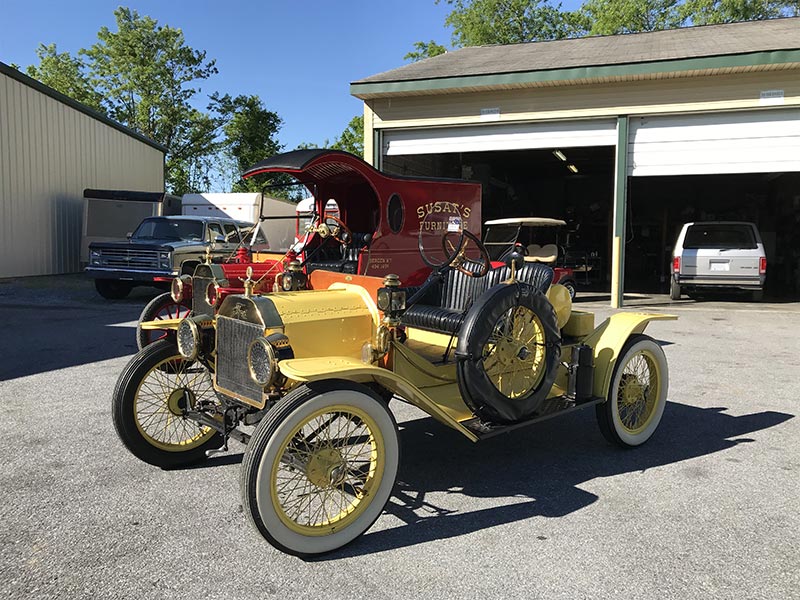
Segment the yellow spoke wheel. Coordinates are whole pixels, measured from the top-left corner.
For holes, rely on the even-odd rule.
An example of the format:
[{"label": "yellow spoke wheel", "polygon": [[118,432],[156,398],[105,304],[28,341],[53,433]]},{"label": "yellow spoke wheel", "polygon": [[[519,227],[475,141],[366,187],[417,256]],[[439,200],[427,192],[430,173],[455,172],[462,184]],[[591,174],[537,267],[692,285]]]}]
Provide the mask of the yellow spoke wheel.
[{"label": "yellow spoke wheel", "polygon": [[313,382],[295,390],[276,404],[258,426],[246,450],[242,474],[242,498],[250,519],[264,537],[277,548],[295,555],[307,556],[331,551],[348,543],[365,531],[378,517],[389,498],[397,474],[399,447],[395,421],[384,402],[368,388],[349,382]]},{"label": "yellow spoke wheel", "polygon": [[655,431],[661,419],[665,407],[668,383],[668,372],[666,360],[662,348],[651,338],[644,335],[635,335],[630,337],[616,362],[606,402],[597,406],[597,415],[601,430],[608,440],[624,447],[635,447],[647,441]]},{"label": "yellow spoke wheel", "polygon": [[175,467],[193,463],[205,457],[205,450],[221,444],[221,438],[215,430],[184,418],[184,411],[196,408],[200,403],[217,402],[208,369],[198,361],[187,361],[182,358],[173,343],[162,340],[147,346],[133,357],[120,376],[112,399],[112,415],[117,433],[124,444],[134,455],[148,463],[163,467]]}]

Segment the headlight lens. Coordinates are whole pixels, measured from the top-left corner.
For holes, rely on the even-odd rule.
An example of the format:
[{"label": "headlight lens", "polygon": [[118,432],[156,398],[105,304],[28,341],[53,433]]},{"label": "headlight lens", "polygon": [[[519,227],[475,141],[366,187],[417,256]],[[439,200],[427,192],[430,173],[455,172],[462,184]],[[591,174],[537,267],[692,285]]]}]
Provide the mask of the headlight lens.
[{"label": "headlight lens", "polygon": [[219,285],[215,282],[210,282],[207,287],[205,296],[207,302],[211,307],[215,306],[218,300],[219,296]]},{"label": "headlight lens", "polygon": [[293,278],[292,274],[288,273],[284,273],[282,277],[282,287],[284,291],[291,291],[293,284]]},{"label": "headlight lens", "polygon": [[159,263],[161,268],[166,269],[171,269],[171,252],[159,252]]},{"label": "headlight lens", "polygon": [[179,353],[185,358],[192,360],[196,358],[198,353],[200,338],[199,330],[196,323],[189,319],[185,319],[178,325],[177,336],[176,334]]},{"label": "headlight lens", "polygon": [[101,252],[98,250],[91,250],[90,253],[90,264],[97,265],[101,264]]},{"label": "headlight lens", "polygon": [[251,344],[248,350],[248,365],[251,377],[257,383],[263,387],[266,387],[271,384],[277,371],[277,362],[274,349],[270,343],[264,338],[256,338]]},{"label": "headlight lens", "polygon": [[179,302],[184,299],[188,288],[190,286],[192,281],[191,276],[187,275],[182,275],[181,277],[174,279],[171,284],[171,297],[174,302]]},{"label": "headlight lens", "polygon": [[390,301],[390,295],[389,290],[385,288],[378,289],[377,300],[377,306],[380,310],[385,312],[389,309]]}]

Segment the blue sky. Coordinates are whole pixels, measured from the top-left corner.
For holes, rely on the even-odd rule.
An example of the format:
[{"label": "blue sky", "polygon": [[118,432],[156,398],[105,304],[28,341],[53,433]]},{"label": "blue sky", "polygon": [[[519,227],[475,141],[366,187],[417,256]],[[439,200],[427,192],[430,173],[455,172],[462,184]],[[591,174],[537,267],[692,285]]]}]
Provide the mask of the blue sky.
[{"label": "blue sky", "polygon": [[[444,1],[437,5],[434,0],[327,0],[285,1],[133,0],[123,4],[170,26],[183,29],[187,44],[215,59],[220,73],[203,83],[203,93],[255,94],[285,121],[278,139],[290,150],[302,142],[321,143],[340,134],[352,117],[363,112],[361,102],[349,95],[349,82],[406,64],[403,58],[416,41],[433,39],[450,47],[450,32],[443,23],[451,8]],[[103,25],[115,30],[113,10],[122,3],[99,0],[3,0],[3,33],[0,37],[0,61],[25,66],[39,63],[34,51],[40,43],[56,43],[58,50],[73,53],[96,42],[96,33]],[[580,4],[568,0],[564,8]]]}]

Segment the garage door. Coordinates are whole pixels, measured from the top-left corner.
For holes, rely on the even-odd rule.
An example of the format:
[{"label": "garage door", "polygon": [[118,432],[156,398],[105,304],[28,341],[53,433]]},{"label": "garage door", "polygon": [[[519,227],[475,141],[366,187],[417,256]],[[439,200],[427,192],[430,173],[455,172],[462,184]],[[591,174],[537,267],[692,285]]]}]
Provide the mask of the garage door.
[{"label": "garage door", "polygon": [[693,115],[631,118],[629,129],[629,174],[635,176],[749,173],[800,171],[800,109],[791,109]]},{"label": "garage door", "polygon": [[461,127],[389,131],[383,132],[383,155],[388,156],[429,154],[547,148],[560,148],[616,145],[616,120],[591,120],[585,121],[517,124],[507,125],[485,125]]}]

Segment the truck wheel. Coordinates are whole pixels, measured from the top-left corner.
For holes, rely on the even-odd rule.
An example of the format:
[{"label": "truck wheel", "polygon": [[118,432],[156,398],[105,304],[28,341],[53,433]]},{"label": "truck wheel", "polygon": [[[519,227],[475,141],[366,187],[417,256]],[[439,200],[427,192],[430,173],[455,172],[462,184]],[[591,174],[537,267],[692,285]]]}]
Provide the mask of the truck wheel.
[{"label": "truck wheel", "polygon": [[610,442],[626,448],[636,447],[644,443],[652,436],[659,424],[665,407],[668,387],[668,367],[662,348],[649,336],[639,334],[630,336],[616,362],[606,401],[596,406],[596,414],[602,434]]},{"label": "truck wheel", "polygon": [[128,282],[106,279],[95,279],[95,286],[97,291],[103,298],[111,300],[123,299],[128,296],[133,286],[132,284]]},{"label": "truck wheel", "polygon": [[245,452],[240,481],[242,504],[252,523],[269,543],[280,550],[298,556],[310,556],[332,551],[348,544],[369,528],[382,512],[392,492],[399,464],[399,444],[395,420],[383,401],[367,387],[347,381],[329,380],[309,383],[297,388],[280,400],[257,426]]},{"label": "truck wheel", "polygon": [[670,300],[680,300],[681,296],[681,287],[673,278],[670,284]]},{"label": "truck wheel", "polygon": [[174,340],[175,334],[174,330],[159,329],[155,330],[141,328],[141,322],[185,318],[190,313],[191,307],[188,301],[175,302],[172,298],[171,293],[165,293],[157,296],[147,304],[140,315],[137,325],[136,336],[136,342],[139,350],[158,340],[165,339]]},{"label": "truck wheel", "polygon": [[183,409],[196,407],[200,403],[217,401],[208,369],[198,361],[186,361],[180,355],[175,345],[165,340],[160,340],[146,347],[132,358],[119,377],[112,399],[112,418],[118,436],[129,451],[144,462],[164,468],[171,468],[189,465],[204,459],[206,449],[220,447],[223,437],[213,429],[186,419],[182,416]]},{"label": "truck wheel", "polygon": [[456,372],[459,389],[466,404],[479,417],[485,421],[495,423],[515,423],[532,416],[546,398],[555,379],[560,357],[560,336],[555,311],[547,297],[531,286],[521,283],[496,286],[482,295],[470,309],[458,334],[459,339],[455,355],[457,360]]}]

